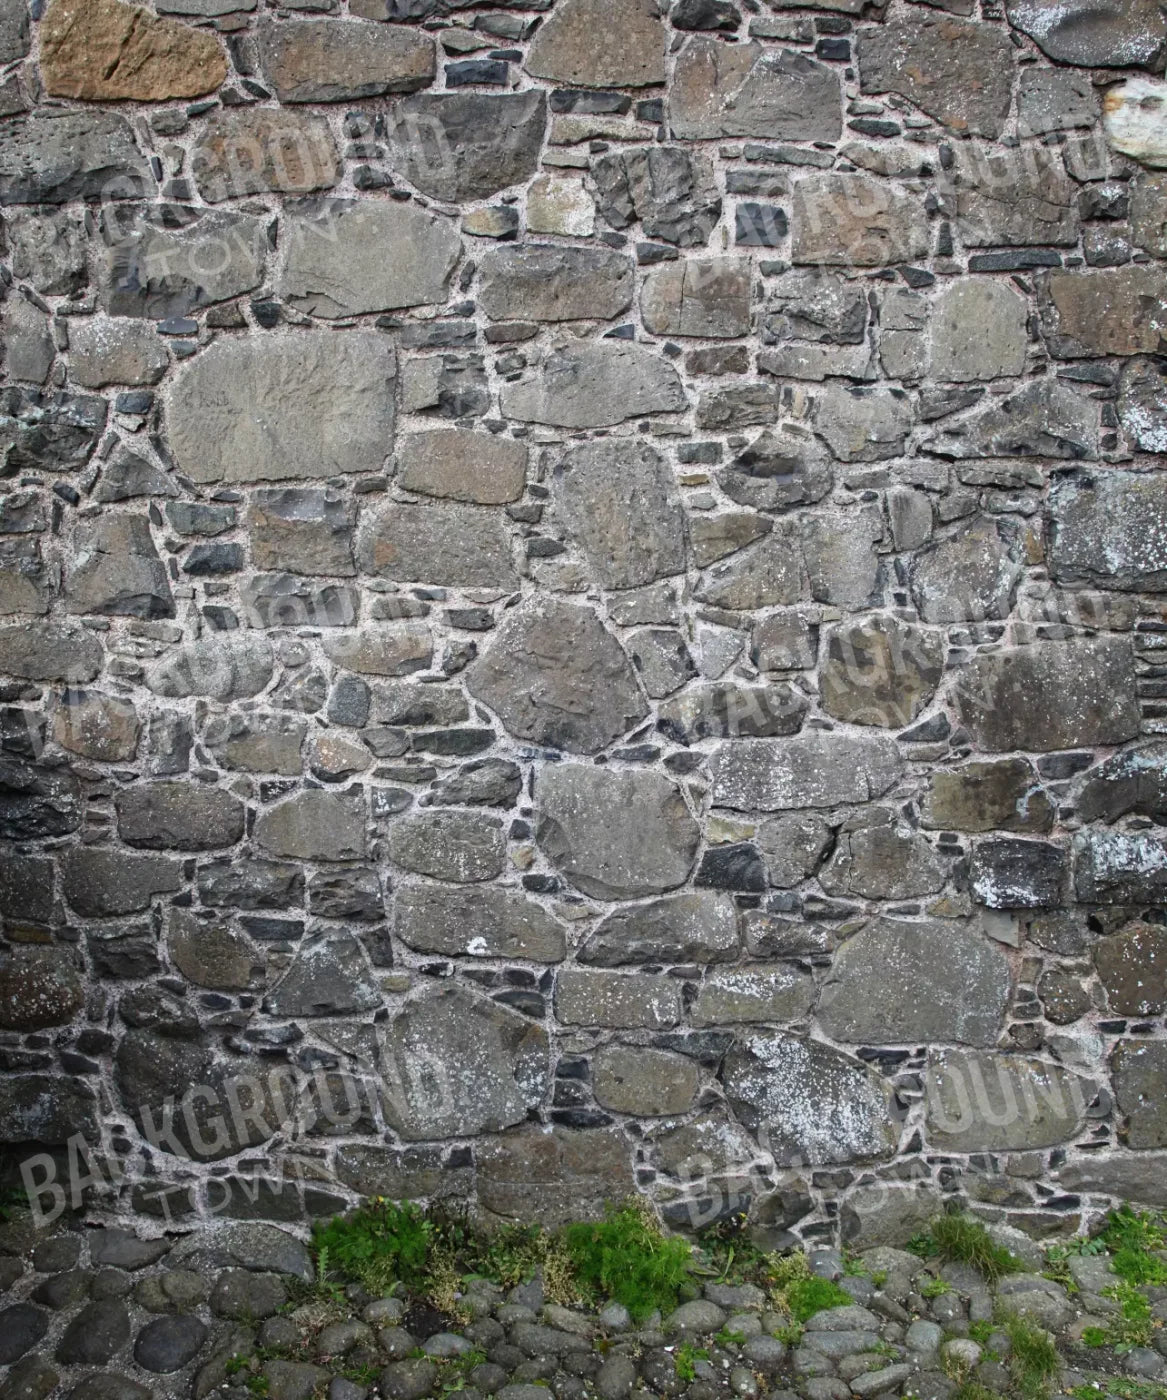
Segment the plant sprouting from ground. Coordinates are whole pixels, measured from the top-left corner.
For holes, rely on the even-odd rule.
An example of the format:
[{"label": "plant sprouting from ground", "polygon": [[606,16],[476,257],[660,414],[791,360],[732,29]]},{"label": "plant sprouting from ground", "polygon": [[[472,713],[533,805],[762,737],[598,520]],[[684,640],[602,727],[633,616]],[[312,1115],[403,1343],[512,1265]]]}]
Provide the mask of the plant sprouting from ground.
[{"label": "plant sprouting from ground", "polygon": [[656,1310],[667,1311],[676,1306],[681,1288],[690,1281],[692,1270],[692,1249],[682,1238],[665,1236],[647,1204],[634,1199],[617,1208],[609,1208],[604,1221],[569,1225],[564,1233],[567,1250],[578,1281],[599,1296],[613,1299],[626,1307],[634,1320],[642,1320]]}]

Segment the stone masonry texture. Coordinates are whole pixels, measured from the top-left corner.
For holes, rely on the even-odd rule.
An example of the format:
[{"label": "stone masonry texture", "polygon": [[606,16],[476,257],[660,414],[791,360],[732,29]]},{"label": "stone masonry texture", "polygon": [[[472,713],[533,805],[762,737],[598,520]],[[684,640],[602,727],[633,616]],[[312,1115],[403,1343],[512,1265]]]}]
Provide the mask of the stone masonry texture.
[{"label": "stone masonry texture", "polygon": [[678,1228],[745,1210],[765,1241],[902,1243],[945,1193],[1031,1234],[1067,1233],[1111,1199],[1167,1202],[1167,20],[1150,0],[270,0],[0,0],[0,1144],[6,1181],[30,1158],[57,1180],[87,1152],[80,1202],[94,1219],[181,1234],[217,1218],[301,1226],[367,1195],[461,1198],[495,1217],[557,1221],[638,1189]]}]

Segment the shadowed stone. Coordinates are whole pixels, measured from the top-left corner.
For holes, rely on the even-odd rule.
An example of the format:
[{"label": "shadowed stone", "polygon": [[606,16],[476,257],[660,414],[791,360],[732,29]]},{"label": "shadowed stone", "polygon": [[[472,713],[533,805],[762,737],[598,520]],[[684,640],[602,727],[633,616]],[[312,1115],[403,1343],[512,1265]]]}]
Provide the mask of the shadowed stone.
[{"label": "shadowed stone", "polygon": [[434,76],[435,58],[432,38],[421,32],[399,27],[333,17],[320,20],[261,20],[258,32],[260,62],[264,77],[281,102],[317,102],[348,101],[394,93],[411,92],[428,85]]},{"label": "shadowed stone", "polygon": [[438,93],[409,97],[397,104],[387,130],[393,159],[412,184],[429,197],[451,203],[486,198],[535,174],[546,125],[546,95],[538,90],[514,94]]},{"label": "shadowed stone", "polygon": [[527,1221],[538,1220],[550,1227],[576,1221],[602,1219],[608,1202],[625,1198],[634,1187],[630,1153],[621,1133],[615,1130],[573,1130],[532,1125],[499,1137],[485,1139],[476,1149],[478,1198],[483,1207],[501,1216]]},{"label": "shadowed stone", "polygon": [[70,1023],[83,1007],[82,987],[73,958],[66,949],[17,947],[0,954],[0,1027],[8,1031],[29,1032]]},{"label": "shadowed stone", "polygon": [[226,790],[185,782],[163,781],[127,788],[116,796],[119,835],[130,845],[158,849],[212,850],[232,845],[243,835],[245,809],[241,802]]},{"label": "shadowed stone", "polygon": [[546,767],[539,775],[536,794],[538,810],[537,840],[550,861],[579,889],[597,899],[628,899],[664,892],[684,882],[693,867],[701,830],[689,812],[680,789],[653,771],[615,770],[565,763]]},{"label": "shadowed stone", "polygon": [[94,101],[130,100],[148,102],[197,97],[213,91],[227,78],[228,66],[223,47],[213,34],[177,21],[158,18],[150,10],[118,0],[51,0],[38,29],[41,75],[49,95]]},{"label": "shadowed stone", "polygon": [[80,1081],[72,1082],[57,1074],[15,1074],[0,1080],[0,1142],[16,1144],[39,1143],[47,1145],[62,1145],[78,1134],[95,1141],[98,1136],[98,1102],[91,1089]]},{"label": "shadowed stone", "polygon": [[283,239],[288,254],[278,284],[278,292],[306,314],[332,318],[446,302],[450,277],[461,253],[462,244],[453,221],[413,205],[369,200],[336,201],[289,210],[284,222]]},{"label": "shadowed stone", "polygon": [[596,753],[643,718],[648,711],[626,653],[590,607],[550,597],[531,600],[505,615],[488,648],[468,670],[468,688],[473,696],[496,712],[509,733],[519,738],[578,753]]},{"label": "shadowed stone", "polygon": [[80,110],[13,118],[0,126],[0,204],[63,204],[78,199],[137,199],[153,189],[147,166],[136,145],[129,122],[121,116]]},{"label": "shadowed stone", "polygon": [[114,848],[79,847],[69,850],[62,860],[64,898],[79,915],[100,917],[132,913],[147,909],[155,895],[176,892],[182,885],[182,866],[178,860],[166,857],[130,854]]},{"label": "shadowed stone", "polygon": [[729,961],[736,957],[740,946],[736,911],[730,896],[710,891],[695,890],[615,912],[604,919],[577,954],[578,961],[591,966],[610,967],[640,963],[709,963]]},{"label": "shadowed stone", "polygon": [[833,1039],[860,1044],[948,1041],[974,1045],[994,1045],[1013,989],[1009,960],[1002,948],[973,926],[962,923],[917,923],[879,919],[841,945],[823,992],[818,1017],[823,1028]]},{"label": "shadowed stone", "polygon": [[217,341],[182,369],[171,385],[166,411],[171,449],[180,468],[198,482],[277,480],[379,469],[391,450],[394,415],[392,389],[396,363],[391,343],[376,332],[301,331]]},{"label": "shadowed stone", "polygon": [[1107,1006],[1112,1015],[1148,1016],[1161,1014],[1167,1005],[1167,931],[1152,924],[1137,922],[1118,933],[1103,938],[1095,948],[1095,964],[1107,994]]},{"label": "shadowed stone", "polygon": [[722,1073],[726,1094],[735,1113],[755,1134],[761,1134],[779,1165],[795,1162],[819,1167],[890,1156],[899,1138],[890,1087],[870,1069],[819,1042],[790,1035],[757,1035],[744,1036],[727,1055]]},{"label": "shadowed stone", "polygon": [[192,910],[171,909],[167,945],[170,959],[185,978],[199,986],[215,990],[232,991],[244,990],[250,985],[257,960],[255,951],[249,941],[221,919],[201,917]]},{"label": "shadowed stone", "polygon": [[669,123],[672,135],[678,139],[701,140],[743,136],[780,140],[835,142],[843,134],[839,75],[830,67],[792,49],[776,49],[757,43],[731,45],[701,35],[688,41],[678,57],[669,94]]},{"label": "shadowed stone", "polygon": [[1095,1090],[1089,1082],[1056,1065],[1041,1060],[990,1051],[978,1053],[939,1049],[930,1055],[926,1085],[927,1129],[930,1143],[939,1151],[1031,1151],[1060,1144],[1077,1136],[1086,1122],[1086,1108]]},{"label": "shadowed stone", "polygon": [[543,1027],[499,1004],[455,986],[429,990],[408,1003],[390,1024],[385,1043],[383,1107],[387,1123],[407,1141],[469,1136],[499,1130],[523,1121],[542,1100],[549,1081],[549,1040]]}]

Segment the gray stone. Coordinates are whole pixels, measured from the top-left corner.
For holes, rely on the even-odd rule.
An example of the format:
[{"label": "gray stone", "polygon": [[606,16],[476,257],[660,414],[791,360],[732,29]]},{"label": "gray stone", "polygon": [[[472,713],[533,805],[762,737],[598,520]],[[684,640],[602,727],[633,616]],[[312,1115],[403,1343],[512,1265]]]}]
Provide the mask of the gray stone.
[{"label": "gray stone", "polygon": [[771,965],[756,964],[745,967],[712,971],[705,977],[690,1013],[692,1023],[697,1026],[710,1027],[752,1023],[789,1024],[801,1021],[810,1013],[818,996],[813,977],[784,963]]},{"label": "gray stone", "polygon": [[21,841],[63,835],[76,830],[81,823],[80,784],[66,769],[56,771],[46,766],[37,766],[10,760],[0,760],[0,838]]},{"label": "gray stone", "polygon": [[1035,833],[1049,831],[1056,815],[1053,803],[1040,784],[1028,760],[1016,758],[989,762],[971,762],[954,769],[933,771],[929,776],[929,787],[921,806],[921,820],[926,827],[964,831],[989,831],[1000,830]]},{"label": "gray stone", "polygon": [[181,908],[170,910],[167,950],[171,960],[184,977],[199,986],[214,990],[227,991],[246,990],[251,983],[257,960],[255,951],[249,941],[224,920]]},{"label": "gray stone", "polygon": [[323,118],[291,110],[254,107],[234,107],[214,112],[200,131],[190,156],[191,167],[200,194],[207,203],[216,204],[230,198],[277,193],[302,195],[335,186],[341,175],[340,160],[327,123]]},{"label": "gray stone", "polygon": [[720,215],[722,204],[707,155],[675,146],[653,146],[646,150],[634,150],[602,156],[593,163],[592,174],[596,189],[598,211],[613,228],[624,229],[639,220],[645,235],[681,247],[704,246]]},{"label": "gray stone", "polygon": [[679,984],[653,974],[627,973],[598,969],[569,967],[562,968],[556,980],[555,1011],[558,1020],[567,1025],[600,1026],[624,1029],[667,1029],[677,1024],[682,1014]]},{"label": "gray stone", "polygon": [[850,267],[876,267],[926,256],[929,246],[928,225],[921,200],[893,189],[882,181],[861,173],[817,173],[804,177],[795,187],[792,203],[792,260],[797,264]]},{"label": "gray stone", "polygon": [[665,82],[665,30],[655,0],[566,0],[542,24],[528,52],[525,64],[528,73],[570,87],[641,87]]},{"label": "gray stone", "polygon": [[101,479],[93,493],[93,499],[100,504],[115,503],[146,496],[174,497],[179,489],[172,478],[148,459],[126,452],[117,456],[105,467]]},{"label": "gray stone", "polygon": [[980,412],[925,439],[924,450],[945,457],[963,459],[1036,456],[1066,460],[1092,459],[1098,455],[1097,414],[1091,402],[1059,382],[1037,380],[1004,401],[996,401]]},{"label": "gray stone", "polygon": [[1129,210],[1132,239],[1137,246],[1157,257],[1167,256],[1167,176],[1160,173],[1143,172],[1129,185]]},{"label": "gray stone", "polygon": [[62,1145],[79,1134],[96,1141],[98,1135],[98,1102],[92,1090],[81,1081],[71,1082],[56,1074],[16,1074],[0,1079],[0,1142],[14,1144],[40,1143],[47,1145]]},{"label": "gray stone", "polygon": [[23,471],[67,471],[82,466],[90,459],[105,425],[108,409],[105,400],[94,396],[48,392],[11,386],[0,391],[0,460],[4,477]]},{"label": "gray stone", "polygon": [[918,923],[880,919],[846,941],[839,951],[822,995],[819,1017],[823,1029],[835,1040],[858,1044],[913,1043],[938,1040],[975,1045],[995,1045],[1013,987],[1008,954],[971,924],[934,922]]},{"label": "gray stone", "polygon": [[783,522],[757,542],[710,570],[696,595],[700,600],[716,607],[737,610],[749,610],[798,602],[808,594],[800,541],[791,524]]},{"label": "gray stone", "polygon": [[182,1369],[197,1355],[208,1335],[208,1328],[199,1318],[189,1315],[162,1316],[146,1324],[138,1334],[134,1348],[135,1361],[144,1369],[154,1374],[169,1374]]},{"label": "gray stone", "polygon": [[512,589],[518,582],[511,555],[511,543],[505,520],[488,509],[464,504],[390,502],[366,515],[359,535],[359,558],[365,571],[401,582],[416,581],[455,587]]},{"label": "gray stone", "polygon": [[1057,1181],[1067,1190],[1111,1196],[1116,1199],[1160,1207],[1167,1203],[1167,1154],[1150,1152],[1138,1154],[1102,1152],[1075,1159],[1062,1166],[1057,1173]]},{"label": "gray stone", "polygon": [[954,535],[930,545],[914,556],[910,566],[910,580],[913,598],[923,621],[931,623],[991,620],[1009,615],[1021,569],[1016,553],[998,522],[984,516],[961,526]]},{"label": "gray stone", "polygon": [[265,219],[235,212],[186,209],[180,215],[169,206],[166,214],[144,205],[126,215],[109,216],[102,245],[101,301],[110,316],[158,319],[187,316],[201,308],[254,290],[263,280],[267,248]]},{"label": "gray stone", "polygon": [[429,885],[409,885],[398,889],[394,906],[394,926],[397,936],[408,946],[419,951],[454,956],[518,959],[544,963],[561,962],[566,954],[565,928],[535,901],[511,888],[490,888],[468,891]]},{"label": "gray stone", "polygon": [[406,870],[438,879],[464,884],[491,880],[501,873],[505,860],[505,837],[500,819],[483,813],[434,810],[425,813],[397,818],[389,827],[387,846],[390,858]]},{"label": "gray stone", "polygon": [[0,860],[0,915],[18,922],[48,923],[51,919],[54,901],[53,890],[53,865],[51,861],[34,857],[4,856]]},{"label": "gray stone", "polygon": [[147,619],[175,616],[175,607],[166,572],[154,545],[146,516],[112,513],[77,524],[74,536],[74,553],[66,584],[69,611]]},{"label": "gray stone", "polygon": [[609,967],[640,963],[710,963],[732,961],[739,949],[737,915],[730,896],[706,890],[695,890],[618,911],[606,917],[576,955],[579,962],[592,966]]},{"label": "gray stone", "polygon": [[325,936],[302,945],[286,974],[264,998],[264,1010],[271,1016],[321,1016],[372,1012],[382,1006],[382,995],[358,939],[346,936]]},{"label": "gray stone", "polygon": [[1026,300],[1006,284],[973,279],[950,283],[933,304],[930,370],[934,380],[962,382],[1021,376],[1025,367],[1028,341]]},{"label": "gray stone", "polygon": [[594,1130],[576,1131],[534,1125],[484,1142],[477,1147],[477,1172],[479,1197],[484,1208],[502,1216],[554,1226],[570,1222],[603,1218],[606,1201],[622,1199],[634,1188],[629,1153],[622,1135],[615,1131]]},{"label": "gray stone", "polygon": [[678,374],[671,364],[645,347],[621,341],[608,340],[562,345],[549,351],[538,372],[503,386],[501,393],[502,413],[513,418],[567,428],[605,427],[650,414],[680,412],[688,405]]},{"label": "gray stone", "polygon": [[437,429],[403,435],[397,442],[397,481],[404,489],[426,495],[485,505],[504,504],[520,498],[525,487],[528,453],[526,446],[508,437],[459,429]]},{"label": "gray stone", "polygon": [[648,710],[625,652],[590,607],[547,597],[528,601],[505,617],[486,651],[469,669],[468,686],[472,695],[497,713],[508,732],[521,739],[574,752],[594,754],[642,719]]},{"label": "gray stone", "polygon": [[5,361],[9,378],[43,385],[51,370],[55,354],[55,350],[48,316],[24,297],[10,298],[6,305],[4,341]]},{"label": "gray stone", "polygon": [[152,327],[128,318],[95,318],[72,323],[69,336],[70,374],[75,382],[85,387],[99,388],[114,384],[149,385],[157,383],[169,366],[169,359],[161,341]]},{"label": "gray stone", "polygon": [[439,780],[432,789],[432,799],[436,804],[511,807],[522,789],[522,772],[516,764],[504,759],[485,759],[464,765],[461,769]]},{"label": "gray stone", "polygon": [[763,1140],[779,1165],[794,1163],[819,1167],[889,1157],[900,1136],[894,1116],[890,1088],[872,1070],[815,1040],[782,1034],[744,1036],[727,1055],[722,1073],[727,1098],[740,1120]]},{"label": "gray stone", "polygon": [[672,628],[647,628],[632,634],[626,640],[627,651],[646,693],[653,698],[660,698],[671,694],[696,674],[696,667],[683,634]]},{"label": "gray stone", "polygon": [[279,1311],[287,1301],[287,1291],[279,1275],[239,1269],[230,1269],[221,1273],[210,1296],[210,1306],[215,1315],[241,1321],[252,1321],[268,1317]]},{"label": "gray stone", "polygon": [[947,870],[925,838],[896,823],[888,813],[873,812],[869,823],[865,813],[864,824],[840,833],[831,860],[819,873],[819,882],[827,893],[837,895],[860,895],[866,898],[905,899],[938,892],[945,883]]},{"label": "gray stone", "polygon": [[40,1342],[49,1330],[50,1314],[43,1309],[26,1302],[13,1304],[0,1312],[0,1363],[8,1365],[16,1361]]},{"label": "gray stone", "polygon": [[1107,1006],[1112,1015],[1145,1017],[1160,1014],[1167,1006],[1167,932],[1154,925],[1136,922],[1119,932],[1102,939],[1095,948],[1095,964],[1107,995]]},{"label": "gray stone", "polygon": [[1126,362],[1121,369],[1119,391],[1119,418],[1126,435],[1135,446],[1149,452],[1167,451],[1167,384],[1162,361],[1139,357]]},{"label": "gray stone", "polygon": [[538,811],[537,841],[547,857],[577,888],[597,899],[629,899],[662,893],[685,882],[693,866],[701,830],[690,813],[680,790],[659,774],[642,770],[615,770],[568,763],[547,766],[538,776],[536,795]]},{"label": "gray stone", "polygon": [[792,506],[817,502],[829,492],[833,483],[833,476],[826,451],[813,435],[792,425],[775,430],[767,429],[727,467],[717,472],[717,480],[725,494],[738,503],[762,510],[782,510]]},{"label": "gray stone", "polygon": [[759,827],[756,838],[765,860],[770,884],[780,888],[792,888],[816,870],[832,843],[833,833],[827,823],[813,813],[800,813],[768,820]]},{"label": "gray stone", "polygon": [[745,811],[776,811],[806,807],[830,807],[845,803],[861,803],[882,795],[897,782],[902,770],[902,758],[894,741],[884,736],[853,736],[834,733],[809,733],[790,738],[728,741],[720,746],[714,756],[713,804]]},{"label": "gray stone", "polygon": [[379,469],[390,449],[394,418],[392,388],[396,361],[391,343],[377,332],[348,332],[303,331],[218,340],[180,370],[170,389],[166,411],[172,451],[178,466],[198,482],[282,480]]},{"label": "gray stone", "polygon": [[820,672],[821,707],[836,718],[853,723],[889,728],[906,726],[930,704],[943,673],[944,647],[941,637],[885,614],[835,628],[828,637],[826,658]]},{"label": "gray stone", "polygon": [[1020,135],[1038,136],[1057,131],[1094,126],[1100,114],[1099,96],[1086,74],[1058,68],[1035,67],[1022,68],[1018,96],[1018,122]]},{"label": "gray stone", "polygon": [[0,954],[0,1027],[8,1031],[32,1032],[72,1022],[83,1009],[84,999],[75,961],[66,948],[23,948],[18,946]]},{"label": "gray stone", "polygon": [[498,1131],[526,1119],[530,1110],[542,1102],[549,1080],[548,1036],[542,1026],[500,1005],[457,986],[431,989],[408,1003],[390,1024],[383,1049],[385,1082],[383,1109],[387,1123],[407,1142]]},{"label": "gray stone", "polygon": [[274,1272],[293,1276],[307,1282],[315,1276],[308,1249],[290,1233],[273,1225],[260,1222],[228,1222],[219,1222],[218,1227],[185,1236],[171,1253],[170,1262],[201,1270],[237,1266],[257,1272]]},{"label": "gray stone", "polygon": [[1050,350],[1061,359],[1108,355],[1157,354],[1167,327],[1167,297],[1153,267],[1134,264],[1112,269],[1080,269],[1050,273],[1041,284],[1041,304],[1043,328]]},{"label": "gray stone", "polygon": [[28,282],[41,294],[75,296],[87,281],[86,239],[82,214],[71,210],[57,210],[48,207],[38,210],[15,210],[5,219],[12,270],[15,277]]},{"label": "gray stone", "polygon": [[752,264],[741,256],[703,259],[691,259],[664,264],[648,272],[641,292],[640,305],[645,328],[657,335],[675,335],[732,339],[749,334],[752,273]]},{"label": "gray stone", "polygon": [[[453,221],[414,205],[370,200],[334,200],[290,210],[284,222],[283,238],[287,257],[277,285],[278,293],[303,312],[320,317],[335,318],[446,302],[449,280],[461,253],[461,242]],[[319,22],[336,29],[337,20]],[[392,257],[385,256],[387,246],[395,249]],[[369,25],[378,33],[385,33],[381,26]]]},{"label": "gray stone", "polygon": [[689,40],[678,55],[669,92],[668,114],[671,133],[677,139],[700,140],[745,136],[779,140],[836,142],[842,134],[841,88],[837,71],[795,50],[773,48],[756,42],[728,45],[713,37],[698,36]]},{"label": "gray stone", "polygon": [[353,512],[338,491],[309,487],[257,490],[252,494],[247,515],[248,535],[252,563],[256,568],[283,570],[301,574],[317,574],[347,577],[355,573],[352,557]]},{"label": "gray stone", "polygon": [[1017,838],[1002,837],[977,842],[970,863],[970,889],[976,901],[995,909],[1052,907],[1060,904],[1063,895],[1068,867],[1064,848],[1051,843]]},{"label": "gray stone", "polygon": [[772,528],[772,522],[765,517],[752,512],[722,512],[711,516],[693,516],[689,522],[689,536],[694,562],[702,568],[726,556],[737,552],[767,534]]},{"label": "gray stone", "polygon": [[[268,1383],[267,1393],[272,1400],[312,1400],[330,1375],[325,1368],[302,1362],[274,1359],[265,1362],[262,1374]],[[395,1400],[414,1400],[413,1396],[391,1390],[387,1385],[384,1392]],[[428,1394],[428,1387],[419,1394]]]},{"label": "gray stone", "polygon": [[961,136],[978,135],[996,139],[1002,135],[1010,111],[1014,69],[1013,48],[1006,33],[983,24],[942,17],[911,15],[899,20],[861,30],[858,51],[862,93],[898,93]]},{"label": "gray stone", "polygon": [[433,635],[425,624],[406,624],[398,626],[367,625],[356,631],[341,631],[322,638],[322,649],[326,657],[336,665],[360,674],[379,676],[401,676],[425,669],[429,666],[433,652]]},{"label": "gray stone", "polygon": [[546,125],[546,96],[538,90],[504,95],[449,92],[413,96],[397,103],[388,130],[392,158],[411,183],[425,195],[449,203],[485,199],[535,174]]},{"label": "gray stone", "polygon": [[365,854],[365,818],[363,801],[318,790],[305,790],[261,813],[255,823],[254,834],[256,841],[273,855],[302,860],[342,860],[361,859]]},{"label": "gray stone", "polygon": [[130,1336],[130,1318],[125,1304],[117,1300],[103,1300],[89,1303],[71,1320],[56,1348],[56,1359],[67,1364],[92,1365],[105,1365],[128,1343]]},{"label": "gray stone", "polygon": [[183,698],[195,695],[222,701],[252,697],[263,690],[271,679],[274,668],[274,654],[270,643],[263,637],[250,632],[211,633],[198,641],[185,644],[150,667],[146,677],[146,684],[156,695],[166,698]]},{"label": "gray stone", "polygon": [[834,604],[850,611],[865,609],[879,600],[882,572],[876,548],[883,538],[885,521],[877,507],[862,506],[857,509],[821,512],[804,516],[801,522],[802,548],[812,596],[816,601]]},{"label": "gray stone", "polygon": [[70,849],[62,861],[64,898],[79,915],[97,917],[129,914],[147,909],[155,895],[176,892],[182,885],[182,867],[178,860],[166,857],[130,854],[114,848],[79,847]]},{"label": "gray stone", "polygon": [[40,541],[36,539],[19,538],[15,540],[0,540],[0,615],[10,616],[15,615],[44,614],[49,611],[52,599],[51,579],[43,558]]},{"label": "gray stone", "polygon": [[815,422],[817,431],[827,442],[834,456],[844,462],[877,461],[900,455],[911,427],[911,404],[902,390],[881,388],[856,388],[830,382],[817,391]]},{"label": "gray stone", "polygon": [[1056,477],[1051,485],[1049,500],[1049,564],[1052,576],[1061,582],[1087,582],[1099,588],[1159,591],[1167,587],[1167,551],[1161,543],[1167,522],[1167,490],[1156,475],[1126,472],[1115,469],[1099,474],[1076,474]]},{"label": "gray stone", "polygon": [[7,64],[15,62],[28,54],[30,45],[28,12],[23,3],[18,0],[6,0],[0,11],[0,63]]},{"label": "gray stone", "polygon": [[603,1048],[593,1061],[593,1082],[596,1101],[611,1111],[649,1116],[674,1116],[687,1112],[695,1099],[699,1083],[698,1071],[693,1061],[683,1056],[646,1047],[612,1044]]},{"label": "gray stone", "polygon": [[1054,1064],[1032,1058],[995,1052],[975,1053],[953,1050],[936,1050],[929,1057],[926,1094],[928,1138],[937,1150],[961,1152],[1035,1150],[1060,1144],[1077,1136],[1086,1122],[1086,1108],[1094,1089],[1085,1081]]},{"label": "gray stone", "polygon": [[29,204],[64,204],[77,200],[122,199],[146,196],[153,188],[146,163],[135,143],[132,129],[125,116],[89,111],[63,111],[10,118],[0,130],[0,205]]},{"label": "gray stone", "polygon": [[1121,67],[1139,65],[1152,68],[1161,60],[1167,39],[1167,22],[1153,0],[1125,0],[1121,7],[1102,0],[1008,0],[1006,10],[1011,23],[1034,39],[1048,56],[1058,62],[1090,67],[1103,66]]},{"label": "gray stone", "polygon": [[674,741],[687,746],[706,738],[754,737],[761,738],[793,734],[800,730],[808,708],[805,696],[794,687],[781,684],[754,686],[731,682],[712,682],[690,689],[659,707],[657,725],[660,731]]},{"label": "gray stone", "polygon": [[243,834],[245,808],[239,800],[224,789],[177,781],[158,781],[127,788],[117,794],[116,801],[119,836],[130,845],[155,849],[213,850],[235,844]]},{"label": "gray stone", "polygon": [[1079,900],[1087,903],[1140,905],[1161,903],[1167,888],[1167,845],[1162,838],[1149,832],[1131,832],[1091,830],[1076,837],[1074,843],[1075,890]]},{"label": "gray stone", "polygon": [[1104,636],[1060,642],[1045,642],[976,656],[959,675],[955,689],[956,706],[977,747],[988,752],[1032,751],[1047,752],[1093,744],[1119,744],[1135,736],[1139,727],[1132,654],[1128,639]]},{"label": "gray stone", "polygon": [[558,458],[551,472],[556,509],[589,561],[591,575],[604,587],[617,589],[636,587],[684,570],[684,515],[672,470],[663,457],[650,446],[633,441],[601,441],[572,446]]},{"label": "gray stone", "polygon": [[1077,188],[1066,173],[1062,159],[1040,145],[1025,149],[1024,159],[1012,152],[989,153],[988,149],[974,149],[971,144],[958,153],[952,176],[957,228],[966,248],[1027,246],[1032,244],[1075,245],[1078,235]]},{"label": "gray stone", "polygon": [[479,303],[489,318],[496,320],[528,320],[552,322],[585,319],[611,320],[631,306],[634,288],[634,265],[629,257],[610,250],[532,243],[492,249],[485,253],[479,263],[480,279]]},{"label": "gray stone", "polygon": [[434,76],[435,58],[432,38],[416,30],[395,26],[389,27],[361,20],[332,19],[287,21],[261,20],[258,32],[259,57],[264,77],[281,102],[317,102],[348,101],[394,93],[412,92],[428,85]]}]

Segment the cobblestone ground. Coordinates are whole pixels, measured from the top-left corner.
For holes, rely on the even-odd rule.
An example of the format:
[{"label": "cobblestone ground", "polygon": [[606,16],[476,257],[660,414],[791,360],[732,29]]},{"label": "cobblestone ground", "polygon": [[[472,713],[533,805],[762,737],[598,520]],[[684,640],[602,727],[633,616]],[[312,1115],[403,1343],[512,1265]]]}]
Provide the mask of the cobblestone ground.
[{"label": "cobblestone ground", "polygon": [[[710,1400],[731,1395],[753,1400],[838,1400],[910,1396],[923,1400],[992,1400],[989,1391],[1023,1400],[1094,1393],[1132,1400],[1167,1398],[1167,1287],[1137,1288],[1149,1307],[1151,1347],[1086,1346],[1082,1340],[1113,1328],[1120,1304],[1106,1293],[1117,1282],[1107,1255],[1072,1254],[1055,1270],[1039,1245],[1008,1236],[1025,1269],[991,1286],[969,1265],[929,1261],[895,1248],[879,1247],[846,1259],[832,1248],[810,1254],[811,1272],[835,1281],[851,1302],[818,1312],[798,1328],[758,1286],[707,1282],[673,1312],[634,1325],[622,1305],[581,1311],[548,1303],[540,1276],[509,1290],[482,1279],[466,1280],[457,1320],[422,1302],[321,1285],[305,1244],[273,1225],[242,1222],[176,1241],[146,1239],[119,1229],[64,1228],[38,1233],[19,1219],[0,1229],[0,1400],[145,1400],[150,1397],[298,1400],[417,1400],[460,1392],[463,1400],[550,1400],[625,1400],[634,1395]],[[1056,1338],[1062,1369],[1048,1378],[1026,1373],[1021,1346],[1042,1334],[1045,1328]]]}]

